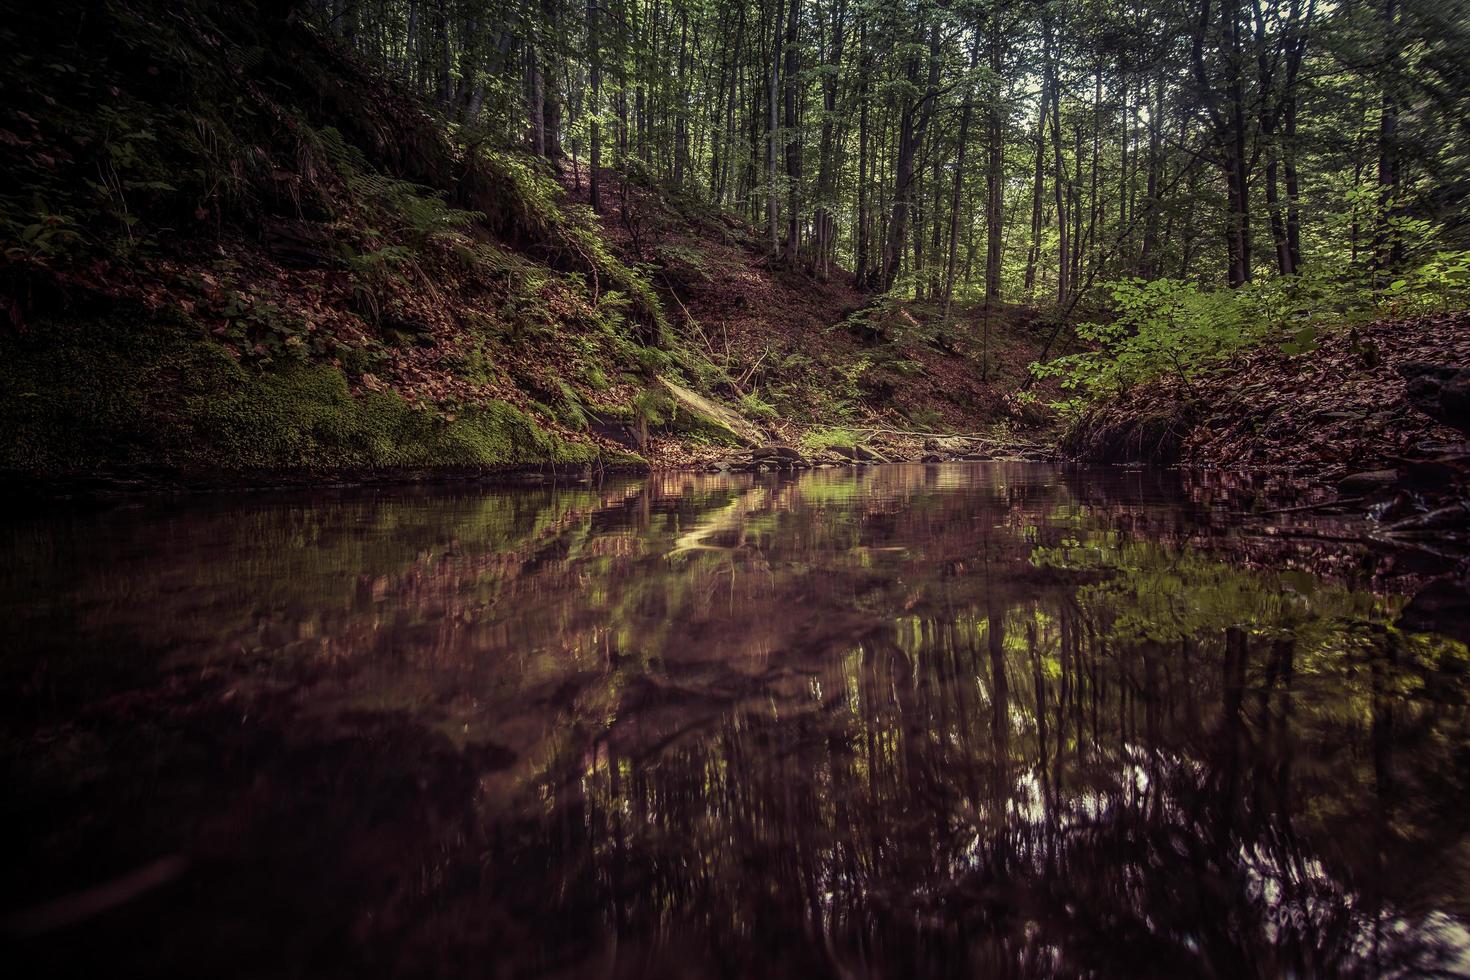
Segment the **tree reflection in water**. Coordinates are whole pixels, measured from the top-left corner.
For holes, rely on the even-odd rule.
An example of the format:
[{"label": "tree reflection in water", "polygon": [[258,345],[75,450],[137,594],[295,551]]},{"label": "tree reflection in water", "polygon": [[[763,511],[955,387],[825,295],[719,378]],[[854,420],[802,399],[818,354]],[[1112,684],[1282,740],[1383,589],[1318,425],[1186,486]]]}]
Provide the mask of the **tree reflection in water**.
[{"label": "tree reflection in water", "polygon": [[[1373,586],[1361,554],[1319,553],[1239,533],[1224,501],[1239,489],[1159,475],[995,464],[815,472],[797,478],[672,476],[604,488],[486,494],[393,492],[45,515],[11,527],[1,586],[8,822],[25,852],[3,875],[10,931],[24,961],[70,971],[100,963],[155,973],[283,976],[396,972],[509,976],[1220,976],[1454,974],[1470,967],[1465,646],[1389,626],[1404,598]],[[96,912],[75,896],[168,854],[185,861],[178,877]]]}]

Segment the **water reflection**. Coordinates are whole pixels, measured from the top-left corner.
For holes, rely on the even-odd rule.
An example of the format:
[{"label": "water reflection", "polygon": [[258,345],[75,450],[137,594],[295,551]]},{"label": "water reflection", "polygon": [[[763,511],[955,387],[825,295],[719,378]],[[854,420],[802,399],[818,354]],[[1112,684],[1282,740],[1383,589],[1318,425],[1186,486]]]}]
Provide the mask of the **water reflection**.
[{"label": "water reflection", "polygon": [[[1,872],[11,945],[38,968],[190,975],[790,976],[1222,976],[1452,974],[1470,968],[1470,813],[1465,646],[1388,627],[1404,599],[1373,585],[1364,557],[1238,533],[1226,513],[1240,488],[1170,476],[987,464],[735,478],[678,476],[608,487],[489,494],[396,492],[50,514],[7,528],[0,585],[7,823],[21,853]],[[127,888],[161,859],[179,872]]]}]

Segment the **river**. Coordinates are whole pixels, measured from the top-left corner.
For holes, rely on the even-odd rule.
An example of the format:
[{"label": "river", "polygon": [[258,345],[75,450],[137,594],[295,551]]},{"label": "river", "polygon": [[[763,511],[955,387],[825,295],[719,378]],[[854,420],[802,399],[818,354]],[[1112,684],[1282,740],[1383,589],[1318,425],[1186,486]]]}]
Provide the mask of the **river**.
[{"label": "river", "polygon": [[0,524],[0,686],[9,855],[0,872],[0,917],[8,960],[30,975],[624,977],[1375,976],[1470,972],[1470,657],[1463,642],[1393,626],[1406,600],[1399,560],[1352,543],[1327,520],[1296,514],[1291,535],[1252,506],[1250,486],[1215,475],[998,463],[894,466],[739,476],[677,474],[596,486],[345,490],[53,505]]}]

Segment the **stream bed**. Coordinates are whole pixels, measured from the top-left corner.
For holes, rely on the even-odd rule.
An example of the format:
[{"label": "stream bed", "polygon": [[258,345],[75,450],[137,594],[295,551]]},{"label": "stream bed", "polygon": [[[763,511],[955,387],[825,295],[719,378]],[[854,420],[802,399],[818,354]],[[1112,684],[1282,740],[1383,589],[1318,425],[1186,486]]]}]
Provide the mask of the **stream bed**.
[{"label": "stream bed", "polygon": [[738,475],[675,474],[599,485],[507,490],[405,488],[54,505],[0,524],[0,744],[9,857],[0,867],[0,939],[19,976],[336,977],[1181,977],[1470,974],[1470,662],[1464,642],[1394,626],[1416,579],[1400,557],[1371,551],[1329,518],[1297,513],[1288,532],[1249,508],[1250,488],[1219,475],[978,462]]}]

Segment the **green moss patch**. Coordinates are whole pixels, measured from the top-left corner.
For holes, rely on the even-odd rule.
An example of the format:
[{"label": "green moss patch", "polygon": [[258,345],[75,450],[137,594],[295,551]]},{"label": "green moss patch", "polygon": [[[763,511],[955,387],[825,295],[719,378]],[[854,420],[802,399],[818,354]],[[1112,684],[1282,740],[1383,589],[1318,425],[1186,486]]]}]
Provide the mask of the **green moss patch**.
[{"label": "green moss patch", "polygon": [[566,441],[511,404],[496,401],[461,411],[451,420],[414,406],[393,392],[351,393],[343,373],[330,365],[293,362],[262,370],[237,362],[221,345],[192,334],[188,325],[113,317],[42,321],[21,334],[0,338],[0,427],[9,434],[0,448],[0,469],[46,475],[138,470],[238,473],[287,470],[326,471],[448,467],[507,468],[539,464],[587,464],[598,459],[596,447]]}]

